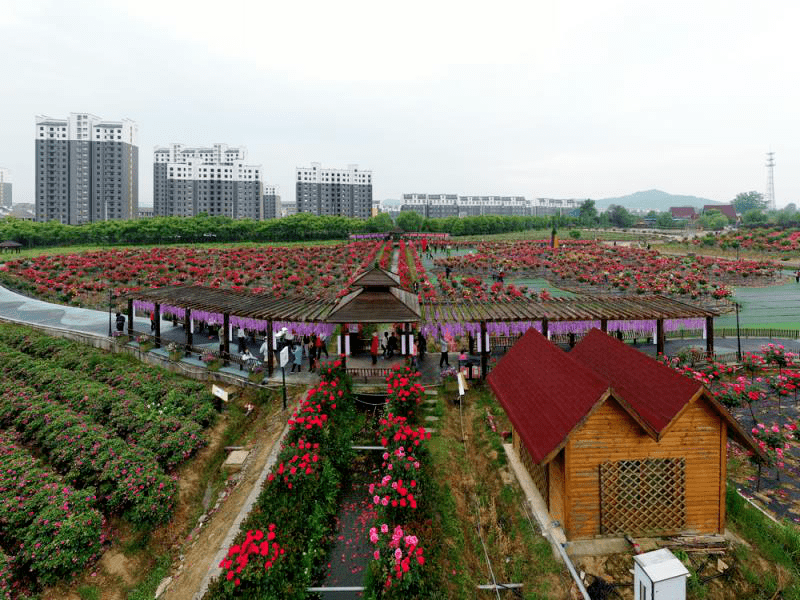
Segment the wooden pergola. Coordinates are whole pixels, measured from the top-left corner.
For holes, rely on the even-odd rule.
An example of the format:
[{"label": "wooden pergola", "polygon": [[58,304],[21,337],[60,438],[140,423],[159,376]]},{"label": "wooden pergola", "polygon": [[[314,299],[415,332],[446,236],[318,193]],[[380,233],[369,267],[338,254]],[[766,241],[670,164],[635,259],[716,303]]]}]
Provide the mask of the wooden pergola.
[{"label": "wooden pergola", "polygon": [[[659,354],[664,352],[664,325],[667,320],[692,319],[704,321],[706,336],[706,348],[709,355],[713,353],[713,318],[720,313],[657,295],[619,296],[583,296],[545,300],[522,298],[511,300],[473,300],[418,302],[417,296],[401,287],[396,274],[375,268],[367,271],[352,282],[352,291],[335,301],[296,296],[276,297],[272,295],[198,286],[177,286],[142,290],[128,294],[128,314],[133,315],[134,299],[152,304],[155,315],[155,344],[160,347],[161,337],[160,326],[162,307],[182,309],[187,328],[187,346],[192,347],[192,314],[204,313],[221,315],[221,350],[225,356],[230,356],[231,316],[265,322],[269,350],[267,363],[268,373],[272,375],[274,359],[273,323],[284,322],[340,324],[361,323],[403,323],[402,354],[411,348],[412,324],[417,323],[435,327],[444,323],[470,324],[478,338],[478,351],[481,355],[482,375],[486,373],[490,349],[487,323],[534,322],[546,337],[553,323],[574,322],[597,324],[602,331],[609,331],[609,322],[632,321],[654,323],[653,336]],[[346,355],[350,351],[346,336],[339,339],[338,351]],[[128,333],[133,336],[133,318],[128,320]],[[570,334],[570,341],[574,342],[574,334]]]}]

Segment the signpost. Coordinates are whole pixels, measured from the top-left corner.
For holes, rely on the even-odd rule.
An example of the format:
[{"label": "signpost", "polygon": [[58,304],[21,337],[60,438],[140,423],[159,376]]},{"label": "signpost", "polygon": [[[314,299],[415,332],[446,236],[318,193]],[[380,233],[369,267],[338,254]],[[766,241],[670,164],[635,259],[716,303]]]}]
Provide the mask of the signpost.
[{"label": "signpost", "polygon": [[282,371],[283,395],[283,410],[285,411],[287,408],[287,397],[285,377],[285,367],[288,362],[289,358],[289,350],[288,345],[280,349],[279,358],[280,364]]}]

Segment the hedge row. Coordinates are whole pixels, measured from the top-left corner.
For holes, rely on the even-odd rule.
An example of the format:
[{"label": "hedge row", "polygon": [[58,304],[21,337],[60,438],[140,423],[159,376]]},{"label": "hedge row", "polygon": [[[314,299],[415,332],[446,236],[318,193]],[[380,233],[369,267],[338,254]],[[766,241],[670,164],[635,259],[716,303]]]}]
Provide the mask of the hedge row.
[{"label": "hedge row", "polygon": [[168,521],[172,514],[177,487],[176,480],[164,474],[152,453],[141,448],[130,446],[107,429],[53,400],[30,389],[23,388],[5,392],[0,398],[0,423],[16,428],[24,441],[32,443],[43,452],[54,469],[63,475],[65,479],[77,488],[95,487],[100,502],[107,511],[120,514],[136,525],[153,526]]},{"label": "hedge row", "polygon": [[148,404],[136,395],[123,389],[117,389],[85,377],[80,372],[53,366],[49,360],[36,358],[10,348],[0,342],[0,355],[3,359],[1,372],[16,385],[28,384],[40,392],[47,392],[50,398],[60,401],[76,412],[87,414],[95,421],[110,428],[122,439],[151,451],[165,469],[172,470],[204,446],[206,442],[200,425],[190,420],[163,414],[163,410]]},{"label": "hedge row", "polygon": [[27,327],[0,325],[0,341],[26,354],[47,360],[55,366],[81,373],[90,378],[117,388],[125,389],[135,393],[147,403],[170,415],[190,419],[205,428],[216,419],[213,398],[206,385],[201,382],[192,381],[156,368],[149,367],[124,354],[114,354],[87,347],[74,341],[52,337]]},{"label": "hedge row", "polygon": [[14,432],[0,430],[0,531],[3,547],[13,557],[8,561],[0,555],[0,598],[10,598],[14,571],[20,574],[32,574],[42,585],[48,585],[73,575],[95,561],[99,555],[104,537],[102,531],[104,521],[102,516],[95,508],[96,500],[92,488],[77,490],[65,484],[62,478],[40,464],[29,452],[20,446],[20,436]]}]

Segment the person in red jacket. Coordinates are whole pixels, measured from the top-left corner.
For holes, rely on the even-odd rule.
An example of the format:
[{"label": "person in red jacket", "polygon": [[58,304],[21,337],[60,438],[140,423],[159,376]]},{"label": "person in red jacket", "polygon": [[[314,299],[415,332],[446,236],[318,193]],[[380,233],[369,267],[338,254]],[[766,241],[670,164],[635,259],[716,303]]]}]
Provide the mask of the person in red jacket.
[{"label": "person in red jacket", "polygon": [[371,348],[370,348],[372,359],[372,364],[375,365],[377,364],[377,360],[378,352],[380,347],[380,343],[377,332],[374,332],[372,337],[371,344]]}]

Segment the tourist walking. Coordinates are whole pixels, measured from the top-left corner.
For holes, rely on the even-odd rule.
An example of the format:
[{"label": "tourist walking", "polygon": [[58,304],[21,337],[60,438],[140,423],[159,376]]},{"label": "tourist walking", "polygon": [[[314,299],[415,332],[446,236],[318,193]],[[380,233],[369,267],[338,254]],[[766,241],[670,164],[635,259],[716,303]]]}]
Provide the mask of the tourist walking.
[{"label": "tourist walking", "polygon": [[420,332],[418,336],[417,345],[418,353],[418,357],[421,362],[424,358],[424,356],[427,349],[427,342],[425,336]]},{"label": "tourist walking", "polygon": [[303,349],[301,344],[297,344],[292,347],[293,357],[293,362],[291,372],[294,372],[296,367],[297,372],[301,372],[302,368]]},{"label": "tourist walking", "polygon": [[377,332],[374,332],[372,337],[370,350],[372,359],[372,364],[375,365],[377,364],[377,360],[378,352],[380,345],[380,341]]},{"label": "tourist walking", "polygon": [[151,311],[150,313],[150,317],[151,331],[155,331],[156,325],[155,311]]},{"label": "tourist walking", "polygon": [[448,342],[443,336],[440,340],[441,357],[440,358],[440,369],[445,365],[449,366],[449,360],[448,356],[449,348]]}]

